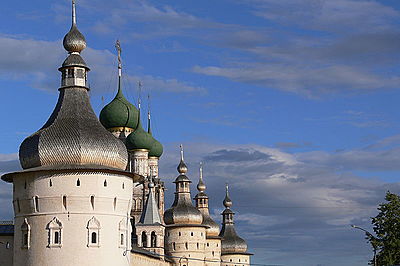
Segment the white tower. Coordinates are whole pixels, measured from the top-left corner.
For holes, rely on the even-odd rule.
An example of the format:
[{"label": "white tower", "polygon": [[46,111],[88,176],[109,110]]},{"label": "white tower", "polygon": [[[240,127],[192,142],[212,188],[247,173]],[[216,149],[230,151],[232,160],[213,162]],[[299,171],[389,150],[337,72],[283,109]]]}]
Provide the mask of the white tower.
[{"label": "white tower", "polygon": [[203,217],[202,225],[207,226],[206,233],[205,259],[205,265],[211,265],[215,266],[220,265],[221,257],[221,237],[219,236],[220,230],[218,225],[211,217],[209,211],[209,197],[205,192],[206,186],[203,180],[203,167],[201,163],[200,168],[200,175],[199,182],[197,188],[199,192],[194,199],[196,203],[196,207],[201,213]]},{"label": "white tower", "polygon": [[177,168],[179,175],[174,182],[176,185],[175,199],[173,204],[170,209],[166,210],[164,215],[164,219],[166,226],[165,246],[167,255],[169,255],[176,265],[204,266],[206,235],[206,226],[202,224],[203,218],[202,214],[193,205],[191,201],[190,188],[190,181],[186,174],[188,170],[183,158],[183,149],[181,145],[181,161]]},{"label": "white tower", "polygon": [[133,174],[125,171],[127,165],[128,157],[125,146],[101,125],[91,107],[86,82],[88,68],[80,53],[86,46],[85,39],[76,26],[75,5],[73,0],[72,28],[64,38],[64,48],[70,53],[61,68],[62,78],[58,102],[52,114],[44,126],[38,131],[24,140],[20,147],[19,155],[23,171],[4,175],[1,179],[13,183],[14,191],[13,198],[15,217],[15,226],[13,266],[70,265],[126,265],[129,259],[126,250],[130,248],[128,220],[131,208],[132,182]]}]

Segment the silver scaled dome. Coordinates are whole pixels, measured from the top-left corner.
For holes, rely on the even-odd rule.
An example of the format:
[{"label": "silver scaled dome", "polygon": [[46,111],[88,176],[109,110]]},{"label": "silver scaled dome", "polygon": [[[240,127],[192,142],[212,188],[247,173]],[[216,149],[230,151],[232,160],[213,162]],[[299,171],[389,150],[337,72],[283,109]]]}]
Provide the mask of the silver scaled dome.
[{"label": "silver scaled dome", "polygon": [[234,225],[234,219],[233,221],[234,212],[229,208],[232,206],[232,202],[229,196],[228,185],[226,187],[226,195],[223,203],[226,208],[222,213],[223,219],[223,224],[220,235],[222,237],[221,246],[221,254],[247,254],[247,245],[246,241],[237,235]]},{"label": "silver scaled dome", "polygon": [[65,36],[63,40],[63,45],[65,49],[66,50],[70,53],[79,53],[85,49],[86,47],[86,42],[85,38],[82,33],[78,30],[76,23],[76,16],[75,1],[73,0],[72,5],[73,5],[72,12],[72,25],[70,30]]},{"label": "silver scaled dome", "polygon": [[202,165],[201,163],[200,170],[200,176],[199,181],[197,185],[197,188],[199,192],[195,197],[194,199],[196,202],[196,206],[198,210],[202,213],[203,219],[202,225],[203,225],[207,227],[206,232],[207,237],[217,237],[219,236],[220,230],[219,226],[211,217],[209,213],[209,207],[208,202],[209,198],[207,194],[205,193],[206,187],[206,186],[203,180],[203,170]]},{"label": "silver scaled dome", "polygon": [[[19,154],[20,161],[22,168],[27,169],[40,167],[48,169],[59,168],[78,168],[82,166],[96,168],[108,168],[121,170],[125,170],[128,160],[128,155],[124,144],[105,129],[98,120],[90,104],[88,92],[88,88],[84,86],[73,85],[66,87],[61,87],[58,102],[53,112],[48,120],[42,128],[38,131],[24,140],[20,147]],[[77,31],[74,17],[72,27],[64,40],[64,44],[68,52],[76,52],[79,57],[79,53],[86,45],[84,37]],[[68,68],[76,72],[75,65],[68,65],[60,68],[61,73]],[[75,15],[75,4],[73,1],[73,18]]]},{"label": "silver scaled dome", "polygon": [[181,148],[181,160],[179,165],[177,169],[180,174],[175,180],[174,182],[176,185],[175,199],[170,209],[166,210],[164,214],[164,220],[165,224],[170,225],[201,225],[203,220],[202,215],[198,209],[193,206],[191,199],[189,186],[191,182],[185,174],[188,170],[186,165],[183,159],[183,151]]}]

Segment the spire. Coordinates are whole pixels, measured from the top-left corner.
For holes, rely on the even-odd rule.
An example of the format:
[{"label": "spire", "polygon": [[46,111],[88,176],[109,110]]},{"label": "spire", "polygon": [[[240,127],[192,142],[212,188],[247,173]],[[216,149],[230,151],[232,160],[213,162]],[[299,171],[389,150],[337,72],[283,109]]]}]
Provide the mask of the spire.
[{"label": "spire", "polygon": [[200,167],[199,172],[200,170],[199,182],[197,186],[198,191],[202,193],[206,190],[206,186],[203,180],[203,165],[201,161],[200,163]]},{"label": "spire", "polygon": [[178,172],[182,175],[186,174],[188,170],[188,169],[184,161],[184,153],[183,146],[181,143],[180,148],[181,159],[180,162],[177,168]]},{"label": "spire", "polygon": [[230,209],[231,205],[232,207],[232,202],[229,196],[229,186],[227,182],[226,185],[226,195],[224,201],[223,200],[223,205],[228,209]]},{"label": "spire", "polygon": [[141,126],[142,128],[141,123],[141,95],[142,85],[140,81],[138,83],[139,92],[138,101],[138,121],[136,129],[140,128]]},{"label": "spire", "polygon": [[148,132],[151,136],[152,135],[151,128],[151,121],[150,106],[150,96],[148,93]]},{"label": "spire", "polygon": [[72,25],[76,25],[76,9],[75,0],[72,0]]},{"label": "spire", "polygon": [[86,48],[86,42],[85,38],[79,30],[78,30],[76,22],[76,11],[75,0],[72,0],[72,25],[70,30],[65,36],[63,42],[64,47],[67,51],[68,53],[73,54],[78,54],[83,50]]},{"label": "spire", "polygon": [[115,45],[116,51],[117,49],[118,59],[118,91],[117,95],[120,95],[122,93],[121,86],[122,69],[121,56],[122,49],[121,48],[120,42],[121,41],[117,40]]},{"label": "spire", "polygon": [[139,222],[141,224],[149,225],[156,224],[162,224],[154,193],[154,184],[152,178],[148,186],[149,190],[149,194],[143,211]]}]

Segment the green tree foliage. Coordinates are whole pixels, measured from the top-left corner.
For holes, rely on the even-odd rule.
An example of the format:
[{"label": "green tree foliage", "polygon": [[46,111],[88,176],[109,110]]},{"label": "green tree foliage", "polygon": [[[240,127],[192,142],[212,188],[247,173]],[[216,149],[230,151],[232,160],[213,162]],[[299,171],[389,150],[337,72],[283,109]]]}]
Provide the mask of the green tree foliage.
[{"label": "green tree foliage", "polygon": [[373,230],[377,236],[367,235],[367,237],[373,248],[377,249],[377,264],[380,266],[400,265],[400,196],[389,192],[388,191],[385,198],[386,202],[379,205],[378,209],[379,213],[376,217],[372,217]]}]

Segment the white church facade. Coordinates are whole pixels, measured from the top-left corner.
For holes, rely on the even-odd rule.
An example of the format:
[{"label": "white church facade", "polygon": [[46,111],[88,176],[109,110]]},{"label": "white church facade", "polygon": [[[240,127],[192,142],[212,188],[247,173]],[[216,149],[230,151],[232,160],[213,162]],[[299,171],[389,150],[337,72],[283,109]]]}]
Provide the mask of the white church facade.
[{"label": "white church facade", "polygon": [[61,74],[61,84],[58,101],[54,110],[43,127],[22,142],[19,152],[19,158],[23,170],[3,175],[0,179],[13,185],[14,222],[0,223],[0,257],[0,266],[37,266],[72,265],[76,266],[169,265],[193,266],[214,265],[230,266],[239,265],[250,265],[250,255],[245,241],[237,235],[234,225],[234,214],[228,188],[223,202],[225,209],[222,214],[222,228],[211,218],[208,207],[208,198],[201,168],[197,187],[198,193],[192,198],[190,187],[191,181],[188,176],[182,146],[177,178],[175,180],[175,200],[170,208],[164,207],[164,183],[158,173],[158,163],[163,151],[163,145],[152,136],[149,112],[147,119],[147,130],[142,126],[139,100],[138,108],[129,102],[122,93],[121,82],[122,72],[120,46],[117,42],[119,78],[118,91],[114,99],[104,107],[98,119],[90,104],[87,83],[89,68],[80,54],[86,47],[86,40],[77,27],[74,0],[72,4],[72,27],[65,37],[63,43],[68,55],[59,70]]}]

